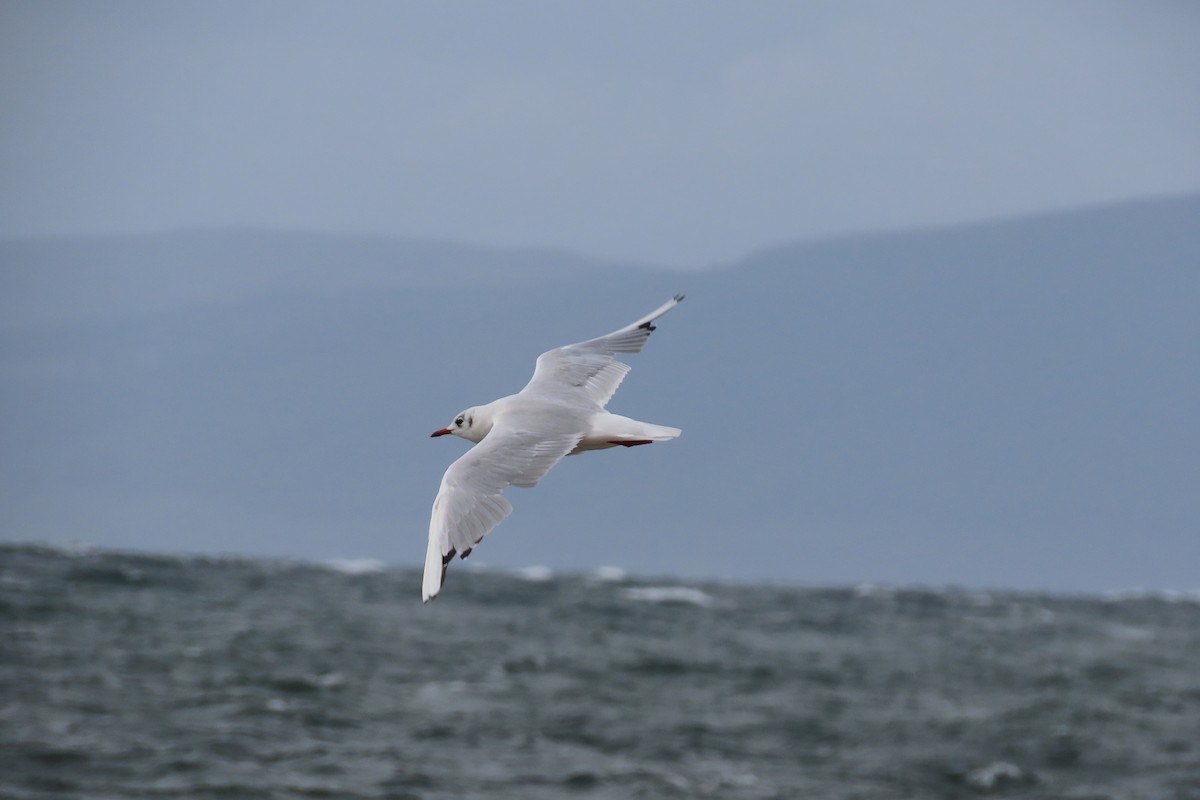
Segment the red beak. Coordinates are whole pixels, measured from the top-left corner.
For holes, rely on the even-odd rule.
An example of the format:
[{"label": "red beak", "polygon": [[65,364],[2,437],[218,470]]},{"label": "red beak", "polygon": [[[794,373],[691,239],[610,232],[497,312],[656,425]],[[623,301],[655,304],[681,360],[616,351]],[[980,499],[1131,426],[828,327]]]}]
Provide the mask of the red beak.
[{"label": "red beak", "polygon": [[447,428],[443,428],[433,432],[431,435],[431,438],[450,434],[453,432]]}]

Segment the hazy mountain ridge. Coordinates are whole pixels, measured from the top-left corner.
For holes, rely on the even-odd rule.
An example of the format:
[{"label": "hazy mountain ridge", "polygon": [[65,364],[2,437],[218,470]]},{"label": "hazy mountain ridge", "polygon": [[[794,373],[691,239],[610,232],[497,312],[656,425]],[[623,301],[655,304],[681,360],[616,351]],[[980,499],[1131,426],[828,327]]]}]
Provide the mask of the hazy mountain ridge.
[{"label": "hazy mountain ridge", "polygon": [[667,318],[611,405],[615,411],[684,428],[684,437],[668,446],[568,458],[535,492],[509,491],[516,511],[472,557],[493,563],[585,567],[611,562],[637,571],[841,582],[894,580],[1058,588],[1191,587],[1198,561],[1200,356],[1200,196],[986,224],[777,247],[725,268],[693,273],[572,266],[548,280],[531,272],[498,282],[410,280],[397,287],[316,286],[150,313],[93,315],[90,322],[10,327],[0,332],[3,474],[0,534],[5,539],[87,540],[106,545],[312,556],[370,556],[417,564],[423,551],[428,508],[442,471],[465,447],[427,436],[460,409],[521,388],[540,351],[613,329],[681,290],[689,299]]},{"label": "hazy mountain ridge", "polygon": [[391,289],[559,281],[593,270],[647,269],[642,265],[602,260],[551,247],[494,248],[434,240],[406,239],[376,235],[242,229],[189,230],[171,233],[0,240],[0,325],[52,324],[241,301],[273,294],[348,293]]}]

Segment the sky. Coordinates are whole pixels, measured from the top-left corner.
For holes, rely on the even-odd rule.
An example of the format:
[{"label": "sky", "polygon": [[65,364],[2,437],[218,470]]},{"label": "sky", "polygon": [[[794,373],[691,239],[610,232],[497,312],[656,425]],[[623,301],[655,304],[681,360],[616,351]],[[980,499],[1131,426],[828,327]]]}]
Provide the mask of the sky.
[{"label": "sky", "polygon": [[29,237],[245,226],[435,238],[480,244],[566,247],[588,255],[683,267],[720,263],[780,242],[866,230],[930,225],[1197,190],[1200,176],[1200,5],[1188,2],[764,2],[742,4],[647,1],[594,3],[6,2],[0,5],[0,237]]}]

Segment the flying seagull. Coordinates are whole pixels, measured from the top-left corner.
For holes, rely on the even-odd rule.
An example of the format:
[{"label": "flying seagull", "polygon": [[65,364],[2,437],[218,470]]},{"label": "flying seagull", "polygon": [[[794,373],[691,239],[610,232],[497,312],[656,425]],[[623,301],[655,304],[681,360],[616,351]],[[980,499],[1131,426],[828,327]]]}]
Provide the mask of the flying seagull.
[{"label": "flying seagull", "polygon": [[452,434],[477,444],[447,468],[432,508],[422,592],[424,602],[434,598],[441,590],[447,567],[456,554],[465,559],[486,534],[511,513],[512,507],[501,492],[509,486],[532,487],[566,455],[618,446],[630,447],[674,439],[682,433],[678,428],[650,424],[607,412],[605,408],[630,368],[615,358],[616,353],[639,353],[655,327],[653,323],[685,298],[680,293],[646,316],[605,336],[552,349],[538,357],[532,379],[519,393],[459,412],[449,426],[433,432],[432,437]]}]

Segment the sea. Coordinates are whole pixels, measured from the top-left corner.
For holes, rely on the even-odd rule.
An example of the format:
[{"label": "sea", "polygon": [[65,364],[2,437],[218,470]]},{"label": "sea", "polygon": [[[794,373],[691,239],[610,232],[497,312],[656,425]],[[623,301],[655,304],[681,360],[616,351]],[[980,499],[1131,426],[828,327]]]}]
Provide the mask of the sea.
[{"label": "sea", "polygon": [[421,604],[419,572],[361,560],[320,564],[8,545],[0,548],[0,797],[24,800],[59,798],[723,798],[1049,798],[1200,799],[1200,595],[1144,592],[1088,597],[936,587],[750,585],[636,577],[612,568],[579,574],[468,568],[456,562],[437,601]]}]

